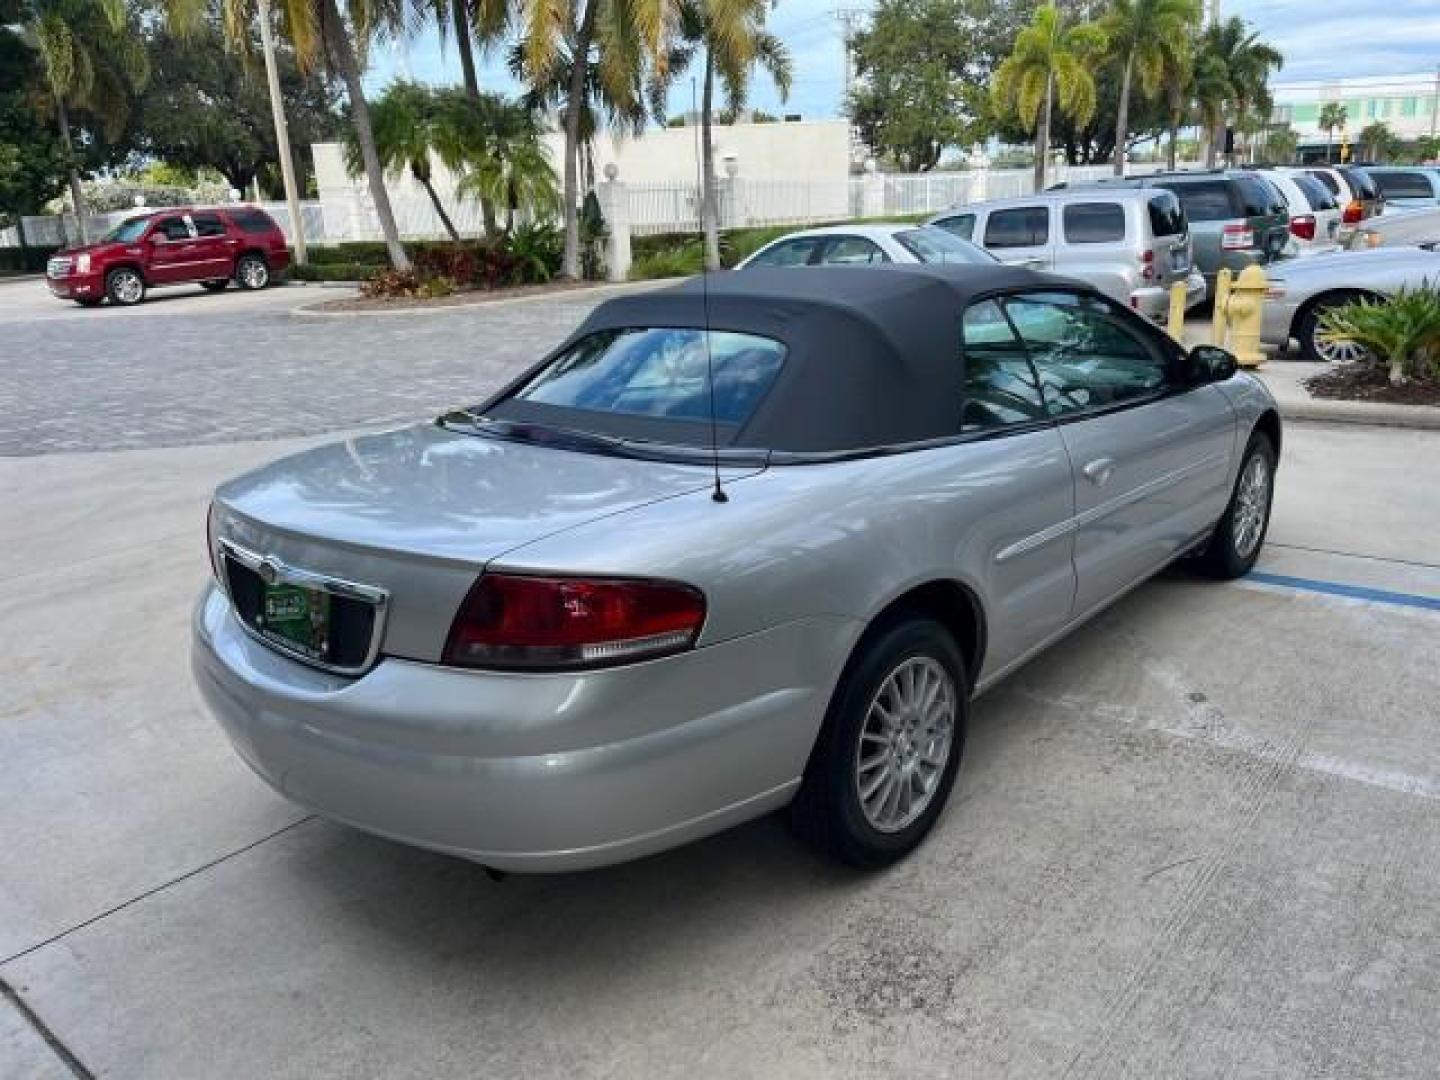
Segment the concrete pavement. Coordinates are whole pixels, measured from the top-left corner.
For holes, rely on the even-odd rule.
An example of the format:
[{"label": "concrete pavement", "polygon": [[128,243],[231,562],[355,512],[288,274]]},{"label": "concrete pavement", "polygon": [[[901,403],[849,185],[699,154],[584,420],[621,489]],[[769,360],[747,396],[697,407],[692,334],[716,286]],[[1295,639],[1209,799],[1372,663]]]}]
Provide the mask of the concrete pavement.
[{"label": "concrete pavement", "polygon": [[[1261,582],[1219,585],[1174,573],[1146,586],[978,704],[957,795],[926,848],[886,874],[857,876],[813,858],[772,819],[642,863],[589,874],[492,882],[476,867],[363,836],[293,809],[252,778],[196,704],[186,668],[188,607],[204,576],[204,497],[216,481],[297,443],[262,443],[0,460],[0,526],[9,556],[0,583],[0,977],[88,1072],[119,1077],[728,1076],[1430,1076],[1440,1052],[1439,746],[1434,729],[1440,614]],[[1288,428],[1266,572],[1440,598],[1440,433],[1297,424]],[[0,1075],[52,1076],[58,1057],[0,997]]]}]

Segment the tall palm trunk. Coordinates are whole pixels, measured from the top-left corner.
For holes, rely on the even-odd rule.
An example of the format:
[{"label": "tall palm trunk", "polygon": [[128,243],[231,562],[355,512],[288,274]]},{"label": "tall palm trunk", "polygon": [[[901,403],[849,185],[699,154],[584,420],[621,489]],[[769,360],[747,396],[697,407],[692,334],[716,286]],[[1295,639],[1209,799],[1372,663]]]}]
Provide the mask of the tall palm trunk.
[{"label": "tall palm trunk", "polygon": [[1180,123],[1180,115],[1178,111],[1172,111],[1169,124],[1167,158],[1167,169],[1172,172],[1177,169],[1178,155],[1178,134]]},{"label": "tall palm trunk", "polygon": [[478,98],[480,93],[476,69],[467,0],[452,0],[452,21],[462,68],[463,83],[466,91],[472,98]]},{"label": "tall palm trunk", "polygon": [[410,261],[401,243],[384,179],[384,172],[379,159],[357,59],[348,31],[342,20],[335,0],[322,0],[322,31],[329,55],[338,67],[346,87],[357,137],[370,191],[392,266],[401,271],[410,270]]},{"label": "tall palm trunk", "polygon": [[55,96],[58,128],[67,158],[68,181],[73,204],[79,240],[81,244],[87,243],[88,239],[85,221],[86,211],[81,184],[80,173],[74,161],[74,150],[68,116],[63,94],[57,92]]},{"label": "tall palm trunk", "polygon": [[713,157],[712,125],[713,117],[713,54],[707,46],[704,73],[701,109],[702,228],[704,236],[705,266],[707,270],[716,271],[720,270],[720,254],[718,234],[718,210],[716,196]]},{"label": "tall palm trunk", "polygon": [[1129,103],[1133,69],[1134,54],[1132,50],[1126,57],[1122,78],[1117,114],[1114,155],[1114,175],[1123,177],[1125,169],[1126,145],[1128,139],[1128,125]]},{"label": "tall palm trunk", "polygon": [[587,0],[576,38],[566,102],[563,193],[564,203],[564,242],[561,277],[574,280],[581,276],[579,221],[578,205],[579,199],[578,157],[580,150],[580,134],[581,114],[586,94],[589,54],[600,0]]},{"label": "tall palm trunk", "polygon": [[453,241],[457,244],[461,242],[461,237],[451,219],[445,210],[429,175],[412,169],[412,174],[422,186],[431,200],[433,207],[443,226]]},{"label": "tall palm trunk", "polygon": [[1036,131],[1034,173],[1034,190],[1038,193],[1045,189],[1049,149],[1049,138],[1052,121],[1054,86],[1054,73],[1053,68],[1048,72],[1043,107]]}]

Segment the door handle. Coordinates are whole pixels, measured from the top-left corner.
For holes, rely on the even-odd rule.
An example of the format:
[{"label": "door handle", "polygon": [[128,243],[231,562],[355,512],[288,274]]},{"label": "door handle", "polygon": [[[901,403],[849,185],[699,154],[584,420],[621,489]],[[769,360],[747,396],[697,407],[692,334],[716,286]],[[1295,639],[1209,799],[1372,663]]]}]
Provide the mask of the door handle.
[{"label": "door handle", "polygon": [[1113,459],[1102,457],[1089,462],[1083,466],[1082,471],[1086,478],[1097,486],[1104,486],[1110,478],[1116,465]]}]

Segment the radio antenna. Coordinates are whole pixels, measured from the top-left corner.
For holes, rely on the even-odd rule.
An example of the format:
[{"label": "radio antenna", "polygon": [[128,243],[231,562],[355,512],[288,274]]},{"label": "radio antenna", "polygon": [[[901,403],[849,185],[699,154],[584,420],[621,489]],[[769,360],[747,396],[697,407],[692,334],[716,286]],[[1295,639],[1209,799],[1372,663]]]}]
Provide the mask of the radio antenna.
[{"label": "radio antenna", "polygon": [[719,455],[713,356],[711,345],[711,325],[708,280],[709,269],[706,261],[705,228],[709,203],[703,156],[699,142],[706,134],[700,121],[697,103],[696,78],[691,76],[692,115],[697,122],[696,158],[702,257],[701,279],[703,323],[703,339],[706,358],[713,480],[712,501],[719,503],[728,503],[728,496],[722,487]]}]

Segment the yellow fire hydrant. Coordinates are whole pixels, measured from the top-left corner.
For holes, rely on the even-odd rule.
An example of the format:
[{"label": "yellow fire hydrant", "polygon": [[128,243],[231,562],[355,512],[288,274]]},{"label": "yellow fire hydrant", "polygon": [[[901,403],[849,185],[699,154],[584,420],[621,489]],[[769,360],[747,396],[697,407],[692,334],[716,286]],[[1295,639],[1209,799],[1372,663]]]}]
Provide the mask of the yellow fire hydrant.
[{"label": "yellow fire hydrant", "polygon": [[1229,290],[1224,312],[1229,328],[1229,347],[1242,367],[1258,368],[1264,360],[1260,345],[1264,298],[1268,285],[1266,273],[1260,266],[1252,265],[1243,269]]}]

